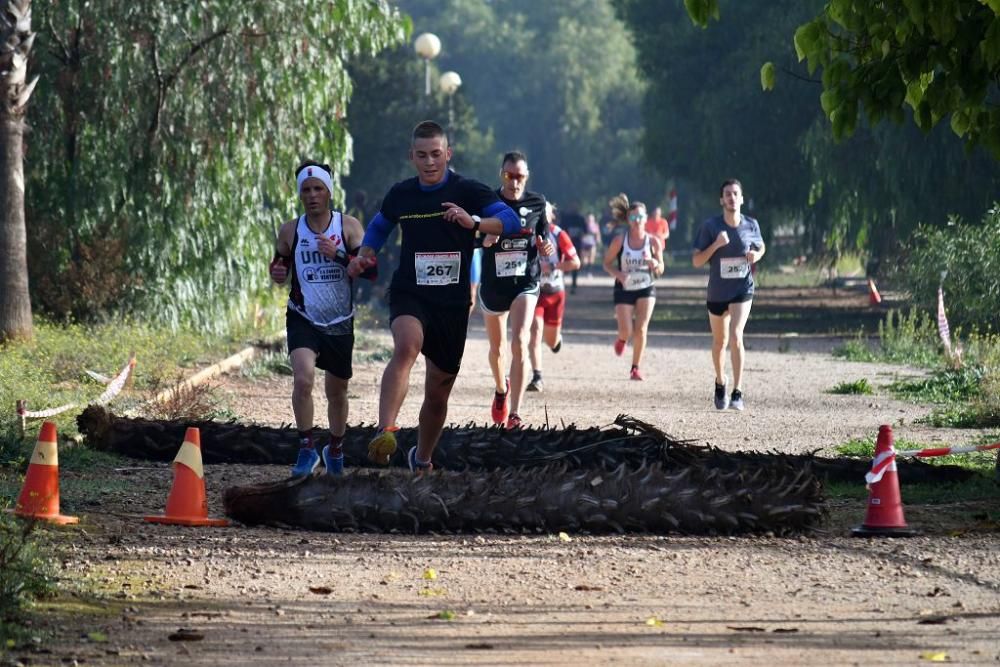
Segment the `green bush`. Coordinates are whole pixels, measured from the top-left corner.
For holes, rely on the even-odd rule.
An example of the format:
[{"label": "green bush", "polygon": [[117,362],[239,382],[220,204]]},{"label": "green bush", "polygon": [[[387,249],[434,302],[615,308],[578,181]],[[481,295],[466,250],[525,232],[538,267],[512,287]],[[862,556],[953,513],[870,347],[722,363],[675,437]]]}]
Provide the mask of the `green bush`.
[{"label": "green bush", "polygon": [[997,329],[997,314],[1000,310],[1000,239],[995,232],[1000,223],[1000,205],[996,205],[985,214],[980,224],[969,224],[953,218],[946,227],[920,226],[911,238],[906,255],[898,263],[893,277],[911,293],[915,304],[936,313],[938,287],[942,283],[941,272],[947,272],[943,282],[948,317],[951,324],[977,325],[993,331]]}]

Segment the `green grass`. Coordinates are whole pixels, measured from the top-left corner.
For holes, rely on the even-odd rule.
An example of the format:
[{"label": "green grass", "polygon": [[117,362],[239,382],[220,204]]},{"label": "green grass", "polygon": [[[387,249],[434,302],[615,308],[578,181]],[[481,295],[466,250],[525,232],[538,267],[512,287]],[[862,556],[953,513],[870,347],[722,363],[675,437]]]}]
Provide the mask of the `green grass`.
[{"label": "green grass", "polygon": [[930,367],[940,364],[943,359],[942,350],[935,323],[926,312],[915,309],[906,312],[890,310],[883,321],[879,324],[877,344],[872,345],[864,334],[860,333],[856,339],[848,341],[833,352],[834,356],[853,361],[871,362],[876,361]]},{"label": "green grass", "polygon": [[953,343],[964,348],[960,359],[946,357],[939,339],[936,324],[927,313],[913,309],[905,313],[891,310],[879,327],[879,339],[873,342],[861,334],[834,350],[834,356],[854,361],[899,363],[931,369],[931,374],[924,378],[897,381],[887,387],[896,398],[914,402],[935,405],[935,409],[923,422],[936,426],[959,428],[990,428],[1000,426],[1000,336],[973,331],[964,337],[959,329],[952,335]]},{"label": "green grass", "polygon": [[929,378],[907,379],[891,383],[888,388],[896,397],[914,402],[939,404],[944,403],[966,402],[978,395],[985,371],[980,367],[964,366],[959,369],[944,368],[934,371]]},{"label": "green grass", "polygon": [[[136,322],[118,322],[94,326],[58,325],[36,318],[34,341],[15,341],[0,346],[0,375],[5,381],[0,384],[0,405],[10,407],[0,412],[0,463],[18,458],[15,433],[16,419],[12,409],[18,399],[26,400],[29,412],[75,403],[78,407],[51,418],[56,424],[61,434],[70,435],[76,432],[75,418],[84,407],[104,391],[104,387],[83,373],[89,369],[107,376],[116,376],[133,351],[137,354],[137,362],[133,377],[134,388],[140,391],[157,389],[191,373],[191,368],[217,361],[246,345],[254,336],[250,329],[225,336],[210,336],[198,331],[173,331]],[[111,404],[113,409],[136,405],[141,401],[127,389]],[[40,422],[29,420],[28,441],[36,437]]]},{"label": "green grass", "polygon": [[[951,465],[965,468],[975,473],[973,478],[963,483],[908,484],[903,491],[904,502],[923,504],[934,504],[995,499],[1000,501],[1000,487],[994,479],[997,453],[989,451],[929,458],[922,460],[931,465]],[[841,456],[872,459],[875,448],[875,438],[849,440],[833,449]],[[867,497],[868,491],[863,484],[834,482],[827,485],[827,492],[831,498],[857,499]],[[897,452],[924,449],[941,445],[928,445],[904,439],[895,439],[894,448]],[[988,436],[980,437],[976,444],[983,444],[1000,440],[999,434],[992,439]]]},{"label": "green grass", "polygon": [[269,351],[263,355],[259,356],[248,363],[242,365],[239,372],[242,377],[254,378],[275,375],[291,376],[293,373],[287,352],[283,350],[281,351]]},{"label": "green grass", "polygon": [[857,380],[841,382],[828,391],[834,394],[853,395],[870,395],[874,393],[874,389],[866,378],[862,378]]}]

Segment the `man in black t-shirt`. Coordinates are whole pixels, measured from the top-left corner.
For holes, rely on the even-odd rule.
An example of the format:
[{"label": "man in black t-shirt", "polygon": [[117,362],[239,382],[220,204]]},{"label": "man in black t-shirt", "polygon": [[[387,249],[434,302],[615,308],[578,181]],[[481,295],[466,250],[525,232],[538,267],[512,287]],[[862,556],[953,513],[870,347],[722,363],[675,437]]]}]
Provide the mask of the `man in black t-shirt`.
[{"label": "man in black t-shirt", "polygon": [[448,400],[464,353],[470,302],[469,269],[476,232],[502,234],[520,230],[520,218],[486,185],[463,177],[447,168],[452,155],[445,130],[432,120],[419,123],[412,134],[409,158],[418,176],[395,184],[384,198],[381,209],[368,226],[358,256],[352,261],[348,272],[355,276],[371,264],[393,228],[398,225],[401,232],[400,260],[389,287],[390,326],[394,344],[393,355],[384,372],[380,392],[378,433],[369,445],[369,459],[386,465],[396,449],[396,420],[407,392],[410,372],[419,353],[426,358],[425,392],[418,423],[418,444],[407,453],[409,467],[415,471],[430,470],[433,453],[447,417]]},{"label": "man in black t-shirt", "polygon": [[[479,300],[490,345],[489,360],[495,384],[495,392],[491,407],[491,418],[495,424],[504,424],[508,430],[522,426],[519,413],[525,387],[528,367],[528,344],[532,319],[539,293],[540,267],[538,259],[539,249],[547,256],[554,250],[547,240],[546,200],[541,194],[525,190],[529,174],[526,156],[517,150],[503,156],[501,167],[502,186],[496,191],[500,199],[514,210],[521,222],[518,231],[512,234],[488,235],[483,240],[481,279]],[[506,330],[508,317],[511,325],[511,358],[509,378],[505,377]]]}]

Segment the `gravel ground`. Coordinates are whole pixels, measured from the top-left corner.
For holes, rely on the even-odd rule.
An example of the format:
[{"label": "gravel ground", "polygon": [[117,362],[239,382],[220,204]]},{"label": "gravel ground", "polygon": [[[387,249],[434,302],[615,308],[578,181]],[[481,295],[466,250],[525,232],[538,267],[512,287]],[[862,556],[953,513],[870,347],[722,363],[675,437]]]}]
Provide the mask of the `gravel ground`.
[{"label": "gravel ground", "polygon": [[[139,463],[109,472],[108,492],[79,512],[83,527],[73,529],[60,566],[65,576],[84,577],[105,594],[99,599],[51,603],[53,614],[38,622],[57,636],[40,651],[14,650],[6,659],[33,664],[364,664],[731,664],[908,664],[937,659],[966,664],[1000,662],[1000,558],[998,532],[975,518],[977,512],[997,510],[997,504],[906,506],[907,521],[924,535],[906,540],[858,540],[846,535],[864,516],[863,502],[831,502],[831,518],[820,532],[796,539],[653,536],[456,536],[336,535],[273,529],[191,529],[143,524],[136,515],[161,512],[171,481],[165,465]],[[564,350],[545,357],[545,392],[529,395],[520,415],[529,423],[605,424],[624,412],[654,423],[673,435],[736,450],[825,451],[848,439],[874,436],[880,424],[892,424],[897,437],[929,444],[966,442],[973,434],[915,424],[930,409],[893,400],[879,387],[916,369],[841,361],[828,354],[840,340],[806,333],[789,339],[778,327],[749,325],[744,414],[713,410],[709,336],[697,329],[652,332],[643,383],[628,381],[629,359],[614,357],[610,289],[605,280],[585,279],[569,305]],[[273,425],[290,422],[290,377],[229,375],[216,391],[241,419]],[[492,391],[482,327],[476,316],[449,414],[455,422],[485,421]],[[220,515],[223,488],[287,475],[285,467],[220,465],[205,467],[212,516]],[[352,421],[373,421],[383,361],[363,361],[359,353],[351,393]],[[661,308],[697,299],[697,276],[662,280]],[[865,308],[864,294],[808,294],[834,313]],[[875,396],[840,396],[824,393],[835,384],[864,377],[877,387]],[[420,361],[399,424],[415,425],[424,370]],[[756,307],[765,320],[769,296],[762,294]],[[187,641],[171,641],[181,627],[190,630]]]}]

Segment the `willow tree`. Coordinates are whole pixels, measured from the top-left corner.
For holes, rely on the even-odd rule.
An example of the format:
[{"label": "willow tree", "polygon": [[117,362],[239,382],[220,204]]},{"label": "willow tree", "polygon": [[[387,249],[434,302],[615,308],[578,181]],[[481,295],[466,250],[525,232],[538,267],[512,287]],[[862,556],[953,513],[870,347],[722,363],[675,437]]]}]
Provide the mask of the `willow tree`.
[{"label": "willow tree", "polygon": [[27,80],[27,65],[34,38],[31,28],[31,0],[7,0],[0,4],[0,340],[17,337],[31,337],[33,333],[32,317],[28,285],[26,232],[25,223],[23,153],[26,106],[38,79]]},{"label": "willow tree", "polygon": [[94,0],[85,3],[54,0],[44,8],[41,103],[47,112],[34,120],[33,152],[29,209],[33,219],[32,249],[47,260],[32,287],[49,310],[76,315],[96,306],[106,310],[132,307],[173,324],[189,324],[218,329],[233,313],[244,312],[252,296],[266,285],[265,257],[270,253],[274,224],[291,215],[295,206],[293,169],[298,161],[309,156],[330,163],[338,174],[346,171],[351,141],[342,121],[352,88],[346,68],[349,59],[402,41],[409,25],[386,0],[307,0],[283,4],[270,0],[202,0],[180,3],[169,0]]}]

